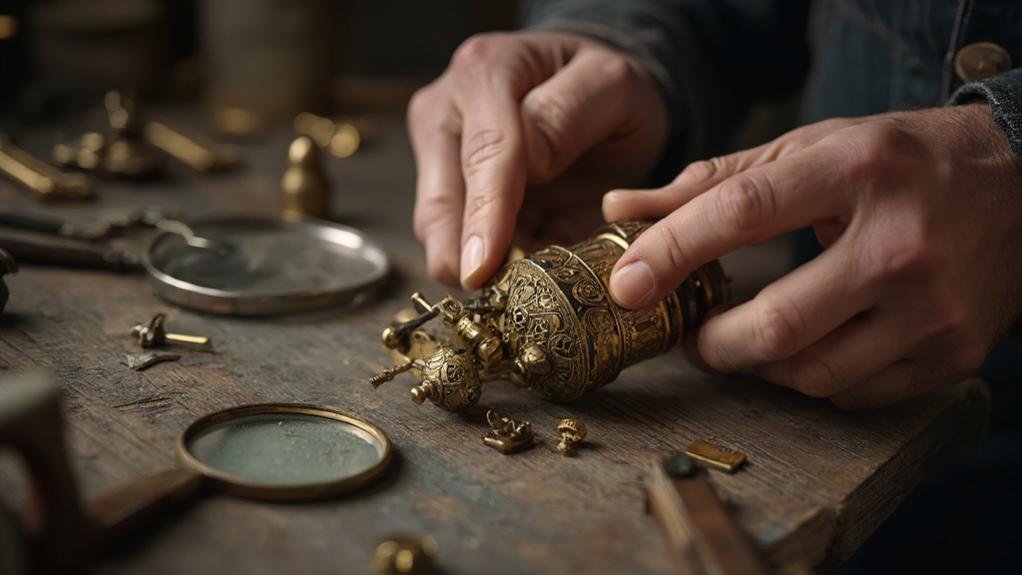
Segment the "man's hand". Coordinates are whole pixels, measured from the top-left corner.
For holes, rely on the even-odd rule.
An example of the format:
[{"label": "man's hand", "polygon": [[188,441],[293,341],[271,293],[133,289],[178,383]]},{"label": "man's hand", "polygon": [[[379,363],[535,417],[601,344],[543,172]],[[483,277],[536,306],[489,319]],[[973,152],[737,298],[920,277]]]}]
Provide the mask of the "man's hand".
[{"label": "man's hand", "polygon": [[[610,187],[636,185],[650,172],[666,141],[667,112],[653,80],[636,62],[619,52],[579,36],[554,33],[487,34],[471,38],[457,50],[445,74],[415,95],[409,107],[408,120],[418,171],[414,231],[426,248],[430,276],[442,281],[476,288],[491,276],[505,259],[518,223],[528,235],[548,235],[567,225],[589,204],[598,222],[599,196]],[[532,188],[554,183],[540,193]]]},{"label": "man's hand", "polygon": [[977,369],[994,343],[1011,327],[1022,305],[1022,175],[1004,136],[994,125],[987,104],[978,103],[956,108],[943,108],[847,120],[832,120],[801,128],[761,147],[687,167],[672,184],[654,191],[614,191],[603,198],[606,219],[666,217],[638,238],[617,263],[610,281],[612,295],[619,304],[635,309],[661,299],[699,265],[733,250],[799,228],[812,226],[825,252],[767,287],[753,299],[710,319],[697,336],[700,355],[711,367],[726,372],[752,369],[764,378],[848,408],[888,404],[959,381]]}]

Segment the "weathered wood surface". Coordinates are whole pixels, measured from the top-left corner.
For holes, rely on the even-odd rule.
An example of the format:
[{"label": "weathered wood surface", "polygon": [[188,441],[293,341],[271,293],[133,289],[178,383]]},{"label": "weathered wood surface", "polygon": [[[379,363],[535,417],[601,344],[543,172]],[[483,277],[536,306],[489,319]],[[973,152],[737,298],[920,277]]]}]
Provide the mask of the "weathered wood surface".
[{"label": "weathered wood surface", "polygon": [[[213,494],[185,506],[98,567],[101,573],[366,573],[375,543],[390,533],[430,533],[440,542],[439,562],[451,573],[671,573],[676,569],[656,523],[645,511],[643,478],[653,461],[700,438],[747,452],[750,463],[737,475],[709,474],[714,486],[775,564],[833,562],[848,557],[929,471],[968,448],[979,437],[988,401],[978,381],[890,409],[852,414],[748,378],[703,376],[674,353],[626,371],[615,383],[573,405],[551,404],[507,384],[490,384],[479,407],[463,417],[409,402],[407,376],[373,391],[365,379],[388,361],[377,340],[380,328],[415,288],[437,297],[443,290],[424,279],[422,252],[409,231],[414,180],[411,156],[399,121],[393,121],[380,138],[352,160],[327,160],[333,183],[336,219],[362,228],[388,249],[399,272],[384,295],[356,309],[338,309],[279,319],[222,318],[176,309],[153,296],[144,277],[26,266],[8,279],[13,295],[0,325],[0,373],[44,367],[64,381],[70,447],[82,492],[87,498],[170,464],[177,435],[198,415],[245,402],[292,401],[328,404],[365,417],[388,432],[400,455],[394,469],[380,485],[349,497],[312,504],[266,504]],[[156,205],[181,208],[195,215],[223,212],[273,213],[288,139],[283,134],[243,148],[247,169],[239,174],[203,179],[175,165],[170,181],[148,185],[104,184],[98,203],[55,207],[54,211],[86,221],[101,207]],[[119,364],[124,353],[135,350],[129,327],[157,311],[169,311],[168,325],[176,331],[212,336],[217,354],[192,353],[139,374]],[[482,446],[486,407],[530,419],[542,442],[538,448],[509,457]],[[554,453],[556,421],[569,414],[581,417],[590,429],[589,444],[573,459]],[[765,267],[762,250],[731,257],[730,268],[740,280]],[[7,182],[1,181],[0,206],[39,208]]]}]

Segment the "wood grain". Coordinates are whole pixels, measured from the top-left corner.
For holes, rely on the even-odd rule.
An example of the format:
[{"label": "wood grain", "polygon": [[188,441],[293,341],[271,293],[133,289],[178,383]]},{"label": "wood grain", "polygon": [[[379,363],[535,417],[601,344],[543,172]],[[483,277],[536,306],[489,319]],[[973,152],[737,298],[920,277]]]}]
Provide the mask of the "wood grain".
[{"label": "wood grain", "polygon": [[[749,378],[704,376],[673,353],[625,371],[618,381],[572,405],[552,404],[503,382],[489,385],[478,408],[460,417],[409,401],[407,375],[374,391],[365,379],[389,360],[377,341],[380,329],[413,289],[435,298],[445,292],[424,278],[423,254],[410,232],[414,179],[411,157],[399,118],[392,120],[382,136],[353,159],[328,161],[336,220],[358,226],[388,249],[399,271],[383,294],[361,306],[271,320],[215,317],[178,309],[154,298],[144,277],[27,266],[8,280],[13,294],[0,324],[0,373],[44,367],[63,380],[72,464],[84,495],[91,497],[171,464],[175,438],[196,416],[237,404],[268,401],[320,403],[346,410],[374,422],[388,433],[399,452],[395,468],[381,484],[359,494],[315,504],[267,504],[214,494],[183,506],[168,519],[142,532],[116,556],[98,567],[99,573],[367,573],[374,544],[392,533],[429,533],[439,541],[438,562],[450,573],[674,573],[675,567],[654,519],[644,512],[643,476],[654,461],[700,438],[747,453],[749,463],[736,475],[709,474],[713,486],[775,566],[838,562],[848,557],[927,474],[976,444],[989,404],[982,384],[975,381],[889,409],[850,413]],[[283,134],[242,148],[247,168],[238,174],[203,179],[175,165],[169,181],[147,185],[103,184],[98,203],[45,208],[85,222],[101,208],[156,205],[182,209],[196,216],[218,212],[274,214],[288,138]],[[121,354],[135,349],[129,328],[158,311],[167,311],[172,330],[210,336],[218,343],[216,354],[192,353],[139,373],[120,365]],[[542,445],[518,455],[504,456],[481,445],[487,407],[531,420]],[[557,420],[570,415],[582,418],[590,431],[577,457],[566,459],[555,452]],[[726,262],[741,282],[777,253],[752,250],[737,254]],[[41,209],[5,181],[0,183],[0,205]],[[43,150],[50,141],[43,135],[25,142],[30,149]]]}]

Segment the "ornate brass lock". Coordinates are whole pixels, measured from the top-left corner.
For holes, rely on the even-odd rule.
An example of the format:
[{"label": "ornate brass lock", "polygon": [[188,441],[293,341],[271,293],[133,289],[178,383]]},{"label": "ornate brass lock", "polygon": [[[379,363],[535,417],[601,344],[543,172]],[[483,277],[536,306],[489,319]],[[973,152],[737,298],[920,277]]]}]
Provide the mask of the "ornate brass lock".
[{"label": "ornate brass lock", "polygon": [[[449,296],[432,306],[417,294],[411,298],[419,314],[405,313],[383,332],[382,340],[398,364],[369,380],[375,387],[404,371],[411,371],[421,382],[412,389],[412,399],[420,404],[427,399],[445,409],[456,411],[468,408],[479,400],[483,382],[504,378],[520,386],[530,388],[555,401],[571,401],[614,380],[624,368],[663,353],[691,339],[711,309],[729,300],[729,281],[718,261],[709,262],[696,270],[672,294],[654,306],[632,311],[616,305],[609,296],[608,280],[615,263],[635,238],[650,226],[652,222],[624,221],[606,225],[587,240],[567,248],[555,245],[507,263],[475,299],[461,301]],[[429,332],[424,326],[438,316],[446,332]]]}]

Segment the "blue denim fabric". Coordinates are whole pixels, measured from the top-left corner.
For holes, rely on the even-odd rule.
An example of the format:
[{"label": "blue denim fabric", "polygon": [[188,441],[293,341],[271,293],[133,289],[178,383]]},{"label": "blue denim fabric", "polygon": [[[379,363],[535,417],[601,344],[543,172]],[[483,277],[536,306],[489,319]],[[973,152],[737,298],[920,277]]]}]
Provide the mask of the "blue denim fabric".
[{"label": "blue denim fabric", "polygon": [[[672,112],[672,137],[663,161],[665,173],[676,172],[688,161],[718,154],[752,103],[786,94],[805,84],[804,122],[839,116],[857,116],[943,105],[960,84],[953,71],[953,57],[962,46],[979,41],[995,42],[1006,49],[1016,65],[1022,65],[1022,1],[1006,0],[525,0],[521,5],[527,28],[569,31],[595,37],[631,53],[646,66],[659,83]],[[968,88],[989,98],[984,86],[997,90],[998,98],[990,100],[997,118],[1016,117],[1022,97],[1022,67],[996,79]],[[1022,138],[1022,123],[997,121],[1011,142]]]},{"label": "blue denim fabric", "polygon": [[[954,57],[963,46],[983,40],[1005,47],[1016,67],[1022,64],[1022,0],[525,0],[523,13],[528,27],[575,32],[605,41],[633,54],[658,81],[672,114],[671,138],[656,181],[675,175],[688,161],[722,153],[724,144],[750,105],[804,85],[803,122],[839,116],[856,116],[960,103],[979,97],[989,102],[993,118],[1022,163],[1022,67],[995,78],[962,86],[953,70]],[[990,383],[992,398],[991,430],[983,446],[969,460],[926,481],[843,569],[842,573],[1022,573],[1022,532],[1017,525],[1022,509],[1022,341],[1011,336],[994,348],[979,374]],[[800,233],[796,245],[796,265],[820,251],[811,233]]]}]

